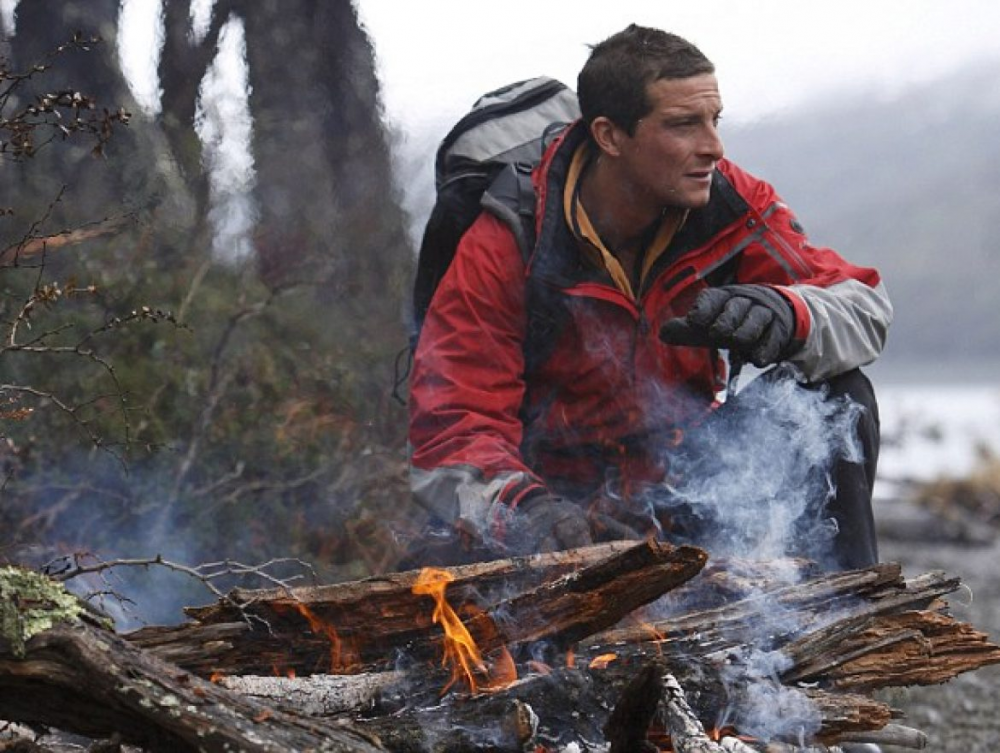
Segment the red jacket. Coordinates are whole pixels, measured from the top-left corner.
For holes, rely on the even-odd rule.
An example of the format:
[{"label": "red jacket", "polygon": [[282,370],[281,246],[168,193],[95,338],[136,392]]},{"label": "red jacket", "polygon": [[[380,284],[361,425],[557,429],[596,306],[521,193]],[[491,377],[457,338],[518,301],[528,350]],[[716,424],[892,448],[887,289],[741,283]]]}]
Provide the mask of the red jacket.
[{"label": "red jacket", "polygon": [[[692,212],[633,300],[615,286],[606,272],[585,261],[565,220],[562,205],[564,179],[571,155],[586,133],[579,123],[550,147],[535,173],[537,242],[527,268],[509,226],[485,211],[465,235],[428,311],[415,356],[410,405],[411,480],[416,499],[444,521],[466,520],[485,536],[498,535],[506,514],[527,496],[545,488],[580,498],[612,480],[619,490],[634,482],[654,481],[663,474],[656,457],[674,431],[710,409],[726,378],[726,364],[715,350],[665,345],[657,335],[663,323],[686,312],[697,293],[709,284],[756,283],[776,286],[794,306],[799,349],[792,359],[810,379],[819,380],[873,361],[880,351],[893,313],[876,270],[852,266],[830,249],[813,247],[795,218],[770,186],[723,159],[718,165],[708,206]],[[525,372],[529,294],[545,297],[556,321],[542,361]]]}]

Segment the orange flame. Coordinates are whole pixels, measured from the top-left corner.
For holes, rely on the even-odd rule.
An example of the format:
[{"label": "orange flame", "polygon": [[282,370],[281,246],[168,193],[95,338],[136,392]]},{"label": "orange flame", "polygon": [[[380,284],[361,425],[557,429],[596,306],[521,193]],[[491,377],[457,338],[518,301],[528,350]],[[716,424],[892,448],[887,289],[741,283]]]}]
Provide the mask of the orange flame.
[{"label": "orange flame", "polygon": [[[344,643],[334,627],[317,615],[304,604],[297,601],[290,601],[281,603],[281,607],[289,607],[293,608],[306,619],[310,629],[316,635],[324,636],[330,643],[330,674],[336,674],[346,672],[360,663],[357,657],[357,651],[344,646]],[[294,667],[286,671],[289,677],[294,677]],[[282,673],[275,671],[276,675]],[[277,602],[274,608],[278,608]]]},{"label": "orange flame", "polygon": [[451,668],[451,676],[441,692],[445,693],[458,681],[463,679],[472,693],[505,687],[516,679],[516,668],[509,652],[502,648],[493,667],[487,666],[474,639],[458,615],[445,599],[446,585],[455,579],[449,571],[433,568],[423,568],[412,588],[414,594],[431,596],[436,604],[432,617],[434,624],[440,624],[444,632],[442,666]]},{"label": "orange flame", "polygon": [[667,639],[666,635],[655,627],[652,623],[646,622],[642,622],[641,627],[651,635],[650,641],[655,648],[658,656],[662,657],[663,655],[662,643]]}]

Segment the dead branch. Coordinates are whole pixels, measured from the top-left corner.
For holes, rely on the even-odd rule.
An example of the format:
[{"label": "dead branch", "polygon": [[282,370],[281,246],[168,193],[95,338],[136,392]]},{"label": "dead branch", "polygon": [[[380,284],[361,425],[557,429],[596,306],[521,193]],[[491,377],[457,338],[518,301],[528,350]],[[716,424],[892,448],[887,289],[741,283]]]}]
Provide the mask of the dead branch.
[{"label": "dead branch", "polygon": [[[91,553],[77,553],[57,558],[47,563],[41,569],[44,574],[61,583],[90,574],[100,574],[105,583],[104,575],[110,571],[123,568],[140,568],[159,567],[187,576],[200,582],[220,601],[231,603],[248,623],[252,618],[236,601],[229,601],[229,597],[214,584],[221,579],[255,577],[290,594],[296,582],[308,577],[316,582],[317,574],[310,564],[297,558],[274,558],[258,565],[249,565],[228,559],[191,566],[165,559],[162,555],[146,558],[104,560]],[[273,575],[269,570],[294,564],[303,571],[283,578]],[[119,599],[123,598],[108,584],[108,594]]]}]

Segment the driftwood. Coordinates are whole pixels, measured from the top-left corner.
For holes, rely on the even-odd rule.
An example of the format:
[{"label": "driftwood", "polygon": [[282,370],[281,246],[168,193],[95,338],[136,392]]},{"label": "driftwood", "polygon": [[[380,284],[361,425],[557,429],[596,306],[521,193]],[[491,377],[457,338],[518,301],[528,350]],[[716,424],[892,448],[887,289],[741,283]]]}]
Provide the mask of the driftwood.
[{"label": "driftwood", "polygon": [[[896,564],[888,563],[861,570],[825,575],[804,583],[779,588],[718,607],[595,635],[589,641],[605,645],[641,643],[655,639],[666,656],[724,658],[753,638],[758,647],[781,651],[789,666],[780,675],[785,684],[822,679],[826,685],[841,690],[864,691],[882,687],[939,684],[967,671],[1000,661],[1000,650],[988,641],[986,635],[940,611],[946,606],[939,598],[958,589],[960,582],[941,573],[929,573],[906,581]],[[762,622],[767,634],[748,634],[747,624]],[[761,615],[778,612],[786,616],[779,622],[767,624]]]},{"label": "driftwood", "polygon": [[[939,682],[1000,659],[1000,650],[972,628],[949,618],[941,597],[957,588],[959,581],[934,573],[905,581],[895,564],[823,576],[801,566],[803,582],[779,587],[743,568],[732,584],[719,566],[682,585],[705,564],[703,551],[644,542],[451,569],[447,597],[485,652],[507,644],[523,644],[514,652],[521,678],[491,693],[470,693],[457,684],[442,698],[450,673],[438,664],[443,640],[431,619],[432,600],[410,593],[419,575],[409,573],[319,589],[237,593],[218,606],[190,611],[200,622],[180,628],[141,631],[124,639],[76,615],[21,641],[0,642],[0,718],[47,724],[95,737],[117,732],[151,750],[381,750],[422,753],[551,750],[608,740],[614,752],[656,750],[670,738],[675,750],[707,751],[794,750],[800,733],[818,750],[834,750],[838,742],[869,740],[919,747],[921,733],[894,725],[894,710],[864,693],[880,686]],[[783,694],[810,711],[812,726],[761,732],[760,739],[737,736],[757,727],[749,712],[761,689]],[[695,604],[699,587],[713,606],[615,630],[606,628],[666,590],[674,604]],[[292,667],[329,670],[339,641],[344,676],[217,677],[214,684],[197,676],[252,664],[268,676]],[[18,611],[0,609],[3,624],[19,620]],[[650,729],[650,722],[665,714],[670,728]],[[696,730],[721,726],[710,738]],[[753,595],[733,598],[749,584]],[[328,625],[318,616],[343,618]],[[359,672],[372,666],[393,671]],[[772,670],[760,671],[761,657]]]},{"label": "driftwood", "polygon": [[168,753],[235,750],[281,753],[310,750],[318,751],[372,753],[385,750],[373,736],[352,726],[288,714],[205,681],[136,648],[104,628],[80,622],[52,627],[27,640],[21,657],[12,655],[10,643],[0,643],[0,716],[5,720],[47,725],[96,738],[116,735],[147,750]]},{"label": "driftwood", "polygon": [[[402,649],[413,659],[441,656],[440,630],[432,623],[433,600],[412,592],[419,574],[415,571],[323,588],[235,592],[227,604],[187,612],[201,622],[176,628],[143,629],[128,636],[133,643],[206,678],[216,674],[349,674],[391,667]],[[616,623],[632,611],[695,576],[708,560],[704,550],[647,541],[586,549],[447,569],[453,579],[447,589],[447,599],[455,605],[479,605],[477,613],[464,621],[481,651],[487,652],[528,641],[546,640],[567,645]]]}]

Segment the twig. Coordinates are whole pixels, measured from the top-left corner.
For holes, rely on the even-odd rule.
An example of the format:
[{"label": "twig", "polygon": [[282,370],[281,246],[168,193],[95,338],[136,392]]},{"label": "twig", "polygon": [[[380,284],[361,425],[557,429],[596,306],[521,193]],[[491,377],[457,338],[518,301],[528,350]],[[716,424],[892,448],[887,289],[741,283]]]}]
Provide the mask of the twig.
[{"label": "twig", "polygon": [[70,246],[110,234],[120,229],[128,219],[128,215],[116,218],[105,218],[101,220],[84,224],[72,229],[65,229],[46,235],[35,235],[33,231],[40,225],[41,221],[32,224],[32,228],[17,242],[0,251],[0,268],[10,266],[21,266],[24,259],[55,248]]},{"label": "twig", "polygon": [[[69,555],[54,559],[42,567],[41,571],[49,577],[61,582],[89,574],[100,574],[105,583],[104,573],[117,568],[157,566],[186,575],[202,583],[216,598],[235,607],[250,627],[256,622],[262,622],[266,627],[270,627],[263,619],[246,611],[245,606],[234,600],[215,585],[214,581],[224,577],[236,577],[253,576],[284,590],[294,599],[293,583],[307,576],[301,573],[285,578],[278,578],[267,571],[281,565],[294,564],[305,570],[315,583],[319,580],[311,564],[296,558],[274,558],[262,564],[250,565],[231,560],[225,560],[190,566],[168,560],[161,555],[147,558],[127,558],[112,560],[101,560],[91,553]],[[110,587],[103,595],[112,595],[120,601],[128,601]],[[84,556],[94,560],[92,564],[85,564],[80,561]]]},{"label": "twig", "polygon": [[231,316],[212,353],[208,392],[194,430],[190,443],[177,471],[173,489],[168,501],[164,506],[163,517],[165,519],[173,505],[179,498],[188,476],[200,451],[201,445],[211,423],[215,410],[225,394],[225,389],[232,377],[232,373],[228,374],[222,369],[222,358],[234,333],[242,322],[263,313],[274,300],[273,293],[265,299],[240,310]]},{"label": "twig", "polygon": [[[41,236],[36,235],[39,229],[49,218],[53,214],[55,207],[61,200],[68,188],[68,185],[63,184],[42,215],[34,220],[29,227],[20,241],[16,244],[5,249],[2,254],[5,263],[13,251],[13,262],[14,266],[18,265],[19,257],[22,249],[32,240]],[[43,243],[41,250],[44,258],[46,248]]]}]

